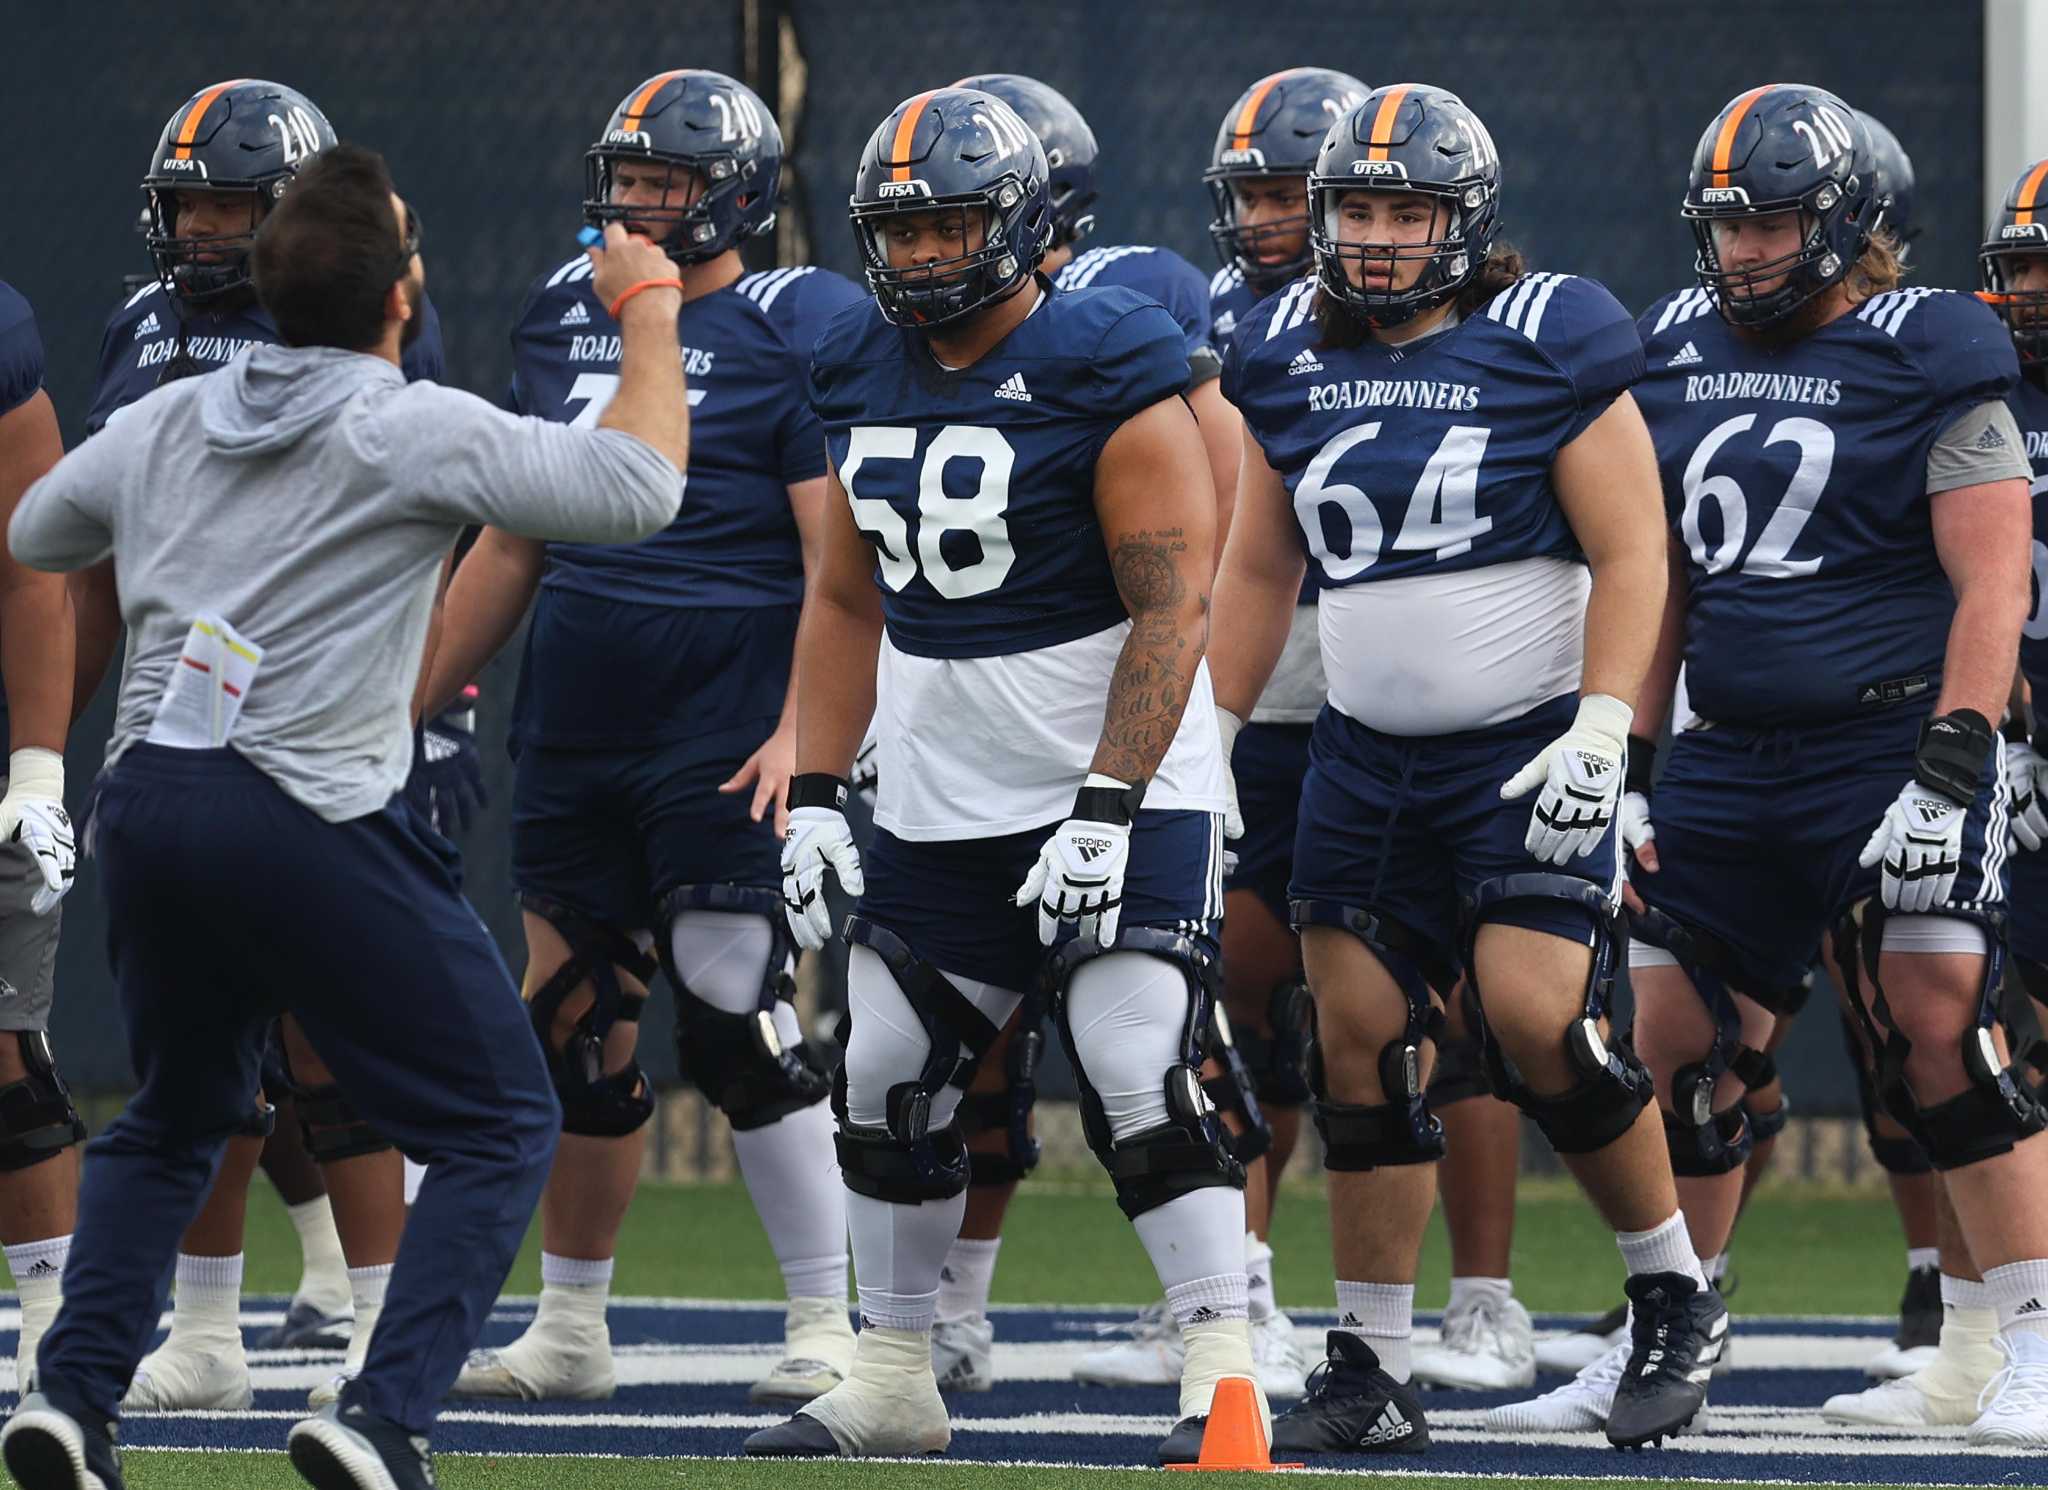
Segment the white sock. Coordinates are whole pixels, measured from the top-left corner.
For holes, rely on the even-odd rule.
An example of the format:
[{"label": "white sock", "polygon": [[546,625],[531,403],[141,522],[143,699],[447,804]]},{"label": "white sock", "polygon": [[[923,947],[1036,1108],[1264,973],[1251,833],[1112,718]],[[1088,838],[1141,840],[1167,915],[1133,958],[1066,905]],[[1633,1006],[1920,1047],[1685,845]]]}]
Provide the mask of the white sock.
[{"label": "white sock", "polygon": [[559,1320],[571,1332],[591,1328],[605,1330],[605,1313],[614,1267],[614,1259],[574,1259],[542,1251],[542,1291],[532,1331]]},{"label": "white sock", "polygon": [[964,1214],[965,1195],[904,1205],[848,1191],[846,1199],[860,1309],[864,1321],[883,1328],[928,1333],[936,1316],[941,1273]]},{"label": "white sock", "polygon": [[1483,1297],[1503,1304],[1512,1298],[1512,1284],[1510,1279],[1478,1276],[1468,1277],[1453,1277],[1450,1281],[1450,1291],[1447,1312],[1458,1311]]},{"label": "white sock", "polygon": [[1178,1284],[1223,1276],[1245,1277],[1245,1232],[1243,1193],[1233,1187],[1208,1186],[1185,1193],[1136,1217],[1132,1224],[1154,1267],[1163,1290],[1170,1292]]},{"label": "white sock", "polygon": [[72,1241],[70,1234],[59,1237],[7,1246],[5,1256],[24,1310],[33,1304],[61,1297],[62,1276]]},{"label": "white sock", "polygon": [[1707,1282],[1700,1260],[1694,1251],[1682,1212],[1675,1212],[1667,1221],[1649,1231],[1616,1233],[1617,1243],[1631,1277],[1657,1273],[1675,1273],[1688,1277],[1704,1290]]},{"label": "white sock", "polygon": [[354,1325],[345,1360],[345,1369],[359,1370],[365,1361],[393,1268],[390,1264],[348,1269],[354,1312]]},{"label": "white sock", "polygon": [[1990,1311],[1996,1308],[1985,1283],[1943,1273],[1940,1280],[1941,1294],[1945,1310]]},{"label": "white sock", "polygon": [[1249,1317],[1255,1323],[1263,1321],[1279,1312],[1274,1288],[1272,1266],[1274,1254],[1270,1244],[1247,1230],[1245,1252]]},{"label": "white sock", "polygon": [[324,1195],[286,1209],[298,1236],[302,1251],[302,1276],[294,1295],[294,1302],[307,1302],[329,1318],[347,1313],[350,1296],[346,1263],[328,1197]]},{"label": "white sock", "polygon": [[1907,1259],[1909,1272],[1916,1272],[1929,1269],[1939,1269],[1939,1249],[1934,1246],[1924,1248],[1907,1248]]},{"label": "white sock", "polygon": [[1166,1299],[1170,1313],[1183,1329],[1196,1324],[1207,1324],[1230,1319],[1245,1320],[1248,1316],[1245,1276],[1242,1272],[1232,1272],[1205,1278],[1195,1279],[1169,1285],[1166,1290]]},{"label": "white sock", "polygon": [[1984,1272],[1984,1285],[1997,1309],[2000,1331],[2007,1335],[2030,1334],[2048,1341],[2048,1259],[2031,1259],[1993,1267]]},{"label": "white sock", "polygon": [[176,1261],[172,1332],[231,1336],[239,1342],[239,1304],[245,1255],[238,1253],[228,1257],[200,1257],[180,1253]]},{"label": "white sock", "polygon": [[[829,1105],[821,1101],[757,1129],[732,1132],[734,1149],[744,1181],[778,1263],[790,1298],[828,1297],[844,1301],[848,1287],[846,1191],[838,1169],[833,1138],[834,1121]],[[796,1044],[795,1015],[790,1011],[787,1043]],[[789,1006],[778,1005],[778,1016]]]},{"label": "white sock", "polygon": [[991,1239],[957,1238],[950,1246],[941,1271],[937,1300],[937,1318],[949,1321],[981,1318],[986,1315],[994,1272],[1001,1241],[999,1237]]},{"label": "white sock", "polygon": [[1718,1287],[1726,1276],[1731,1264],[1732,1253],[1726,1250],[1710,1258],[1702,1259],[1702,1270],[1708,1280]]},{"label": "white sock", "polygon": [[1414,1286],[1337,1280],[1336,1291],[1339,1316],[1338,1328],[1364,1340],[1379,1358],[1383,1369],[1398,1383],[1409,1380]]}]

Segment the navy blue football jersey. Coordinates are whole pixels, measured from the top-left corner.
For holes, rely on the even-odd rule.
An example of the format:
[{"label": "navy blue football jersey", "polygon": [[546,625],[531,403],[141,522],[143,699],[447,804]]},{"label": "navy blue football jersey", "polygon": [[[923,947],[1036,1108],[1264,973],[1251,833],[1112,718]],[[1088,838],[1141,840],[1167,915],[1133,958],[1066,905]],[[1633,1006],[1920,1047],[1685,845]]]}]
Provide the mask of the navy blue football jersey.
[{"label": "navy blue football jersey", "polygon": [[[696,608],[799,605],[802,597],[801,550],[786,487],[825,472],[824,438],[805,398],[810,350],[830,316],[866,295],[843,277],[810,266],[757,272],[682,306],[678,327],[689,388],[691,438],[684,500],[676,521],[661,534],[631,545],[549,544],[542,584],[630,602]],[[579,256],[535,284],[513,332],[514,379],[509,402],[515,412],[582,426],[595,425],[616,390],[621,347],[620,330],[591,288],[591,261]]]},{"label": "navy blue football jersey", "polygon": [[[166,367],[178,355],[181,325],[179,308],[158,282],[134,292],[111,316],[103,334],[98,373],[86,424],[86,434],[96,433],[109,419],[159,386]],[[185,354],[207,371],[233,360],[254,344],[276,344],[281,338],[270,316],[254,301],[223,313],[188,311],[183,325]],[[442,381],[446,369],[439,317],[429,297],[422,306],[425,319],[421,332],[403,354],[403,367],[408,380]]]},{"label": "navy blue football jersey", "polygon": [[1648,367],[1635,393],[1655,441],[1667,512],[1684,553],[1689,592],[1684,653],[1690,704],[1706,720],[1764,725],[1821,722],[1902,704],[1931,709],[1938,691],[1955,596],[1934,550],[1926,485],[1927,456],[1940,430],[1955,414],[2014,392],[2019,368],[2008,332],[1992,311],[1972,296],[1923,288],[1887,292],[1798,340],[1774,343],[1741,335],[1724,323],[1709,292],[1695,287],[1657,301],[1640,320]]},{"label": "navy blue football jersey", "polygon": [[2031,484],[2033,515],[2033,594],[2029,617],[2023,629],[2020,651],[2022,668],[2033,688],[2037,715],[2048,711],[2048,613],[2048,392],[2038,371],[2022,378],[2007,401],[2025,440],[2026,453],[2035,476]]},{"label": "navy blue football jersey", "polygon": [[0,416],[8,413],[25,403],[41,389],[45,373],[44,353],[32,309],[24,298],[4,281],[0,281]]},{"label": "navy blue football jersey", "polygon": [[1172,250],[1148,246],[1118,246],[1087,248],[1063,266],[1053,278],[1057,288],[1066,291],[1095,286],[1122,285],[1154,300],[1170,312],[1184,333],[1191,373],[1194,378],[1214,376],[1219,364],[1213,342],[1208,291],[1200,271]]},{"label": "navy blue football jersey", "polygon": [[1032,315],[972,367],[952,373],[935,362],[923,337],[888,325],[871,300],[838,315],[817,344],[811,395],[857,524],[875,547],[887,634],[898,651],[925,657],[987,657],[1042,649],[1103,631],[1128,619],[1114,581],[1094,506],[1095,458],[1123,421],[1186,387],[1188,368],[1185,335],[1164,307],[1126,288],[1108,287],[1061,291],[1041,280],[1045,296]]},{"label": "navy blue football jersey", "polygon": [[1399,576],[1483,567],[1535,557],[1583,557],[1556,499],[1550,473],[1555,456],[1642,374],[1642,350],[1630,317],[1608,291],[1594,281],[1562,274],[1531,274],[1509,287],[1469,318],[1418,342],[1396,347],[1370,340],[1347,350],[1324,345],[1313,315],[1314,279],[1300,279],[1258,306],[1240,324],[1222,386],[1292,496],[1301,540],[1323,588],[1337,588]]},{"label": "navy blue football jersey", "polygon": [[1220,269],[1211,278],[1209,284],[1209,309],[1212,328],[1212,340],[1219,356],[1227,360],[1232,349],[1237,329],[1260,299],[1244,280],[1240,271],[1233,266]]}]

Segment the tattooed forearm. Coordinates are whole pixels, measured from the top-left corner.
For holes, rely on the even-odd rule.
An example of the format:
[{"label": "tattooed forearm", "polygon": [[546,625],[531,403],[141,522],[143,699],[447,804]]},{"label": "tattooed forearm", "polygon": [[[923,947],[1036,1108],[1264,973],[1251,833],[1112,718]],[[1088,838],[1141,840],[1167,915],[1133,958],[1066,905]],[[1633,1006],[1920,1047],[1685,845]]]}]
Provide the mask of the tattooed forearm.
[{"label": "tattooed forearm", "polygon": [[1112,556],[1113,577],[1133,623],[1110,681],[1103,733],[1090,769],[1128,783],[1148,782],[1155,774],[1176,733],[1207,644],[1209,600],[1205,590],[1191,588],[1185,571],[1190,549],[1180,528],[1124,535]]}]

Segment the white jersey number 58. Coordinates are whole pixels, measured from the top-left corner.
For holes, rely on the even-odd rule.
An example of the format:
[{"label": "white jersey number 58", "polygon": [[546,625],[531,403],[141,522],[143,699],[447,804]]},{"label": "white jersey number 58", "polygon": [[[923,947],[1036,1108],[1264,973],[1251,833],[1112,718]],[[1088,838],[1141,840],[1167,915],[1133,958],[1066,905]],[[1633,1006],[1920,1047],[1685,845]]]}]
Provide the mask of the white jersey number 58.
[{"label": "white jersey number 58", "polygon": [[[883,582],[900,593],[920,572],[939,595],[952,600],[971,598],[1000,588],[1016,560],[1006,521],[1015,451],[994,427],[943,426],[924,453],[918,476],[918,530],[913,544],[907,518],[885,499],[860,495],[857,483],[862,468],[870,461],[912,460],[917,457],[918,430],[900,426],[857,426],[850,429],[848,449],[839,475],[857,526],[875,540]],[[955,459],[975,462],[979,472],[972,495],[952,498],[944,490],[945,467]],[[941,539],[947,530],[972,533],[980,552],[975,561],[954,568],[942,553]]]}]

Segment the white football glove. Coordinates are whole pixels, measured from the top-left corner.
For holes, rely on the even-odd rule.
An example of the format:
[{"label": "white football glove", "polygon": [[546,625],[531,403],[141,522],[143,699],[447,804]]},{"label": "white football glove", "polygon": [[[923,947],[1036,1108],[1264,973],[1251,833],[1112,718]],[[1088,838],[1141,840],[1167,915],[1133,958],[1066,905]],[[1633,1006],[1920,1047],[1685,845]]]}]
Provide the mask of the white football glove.
[{"label": "white football glove", "polygon": [[1233,712],[1218,706],[1216,712],[1218,730],[1226,784],[1226,806],[1224,832],[1226,840],[1235,840],[1243,837],[1245,826],[1241,812],[1232,761],[1235,741],[1244,724],[1243,720]]},{"label": "white football glove", "polygon": [[1623,787],[1627,737],[1634,715],[1629,706],[1611,696],[1595,694],[1582,697],[1573,725],[1500,787],[1501,799],[1513,801],[1542,786],[1525,838],[1525,849],[1540,861],[1562,865],[1574,857],[1587,857],[1597,848],[1613,819]]},{"label": "white football glove", "polygon": [[76,849],[74,828],[63,805],[64,773],[62,755],[46,748],[27,747],[10,754],[6,792],[0,798],[0,840],[19,845],[34,857],[44,883],[31,900],[31,911],[38,916],[48,915],[71,889],[75,877]]},{"label": "white football glove", "polygon": [[2007,742],[2004,748],[2006,773],[2012,792],[2011,822],[2013,836],[2021,846],[2030,851],[2039,850],[2048,839],[2048,761],[2028,741]]},{"label": "white football glove", "polygon": [[832,869],[844,893],[856,897],[864,893],[863,870],[844,812],[830,807],[806,806],[790,809],[781,865],[786,918],[796,943],[805,950],[818,950],[834,935],[824,885],[825,870]]},{"label": "white football glove", "polygon": [[1948,899],[1960,870],[1963,832],[1969,808],[1916,780],[1909,780],[1891,805],[1859,855],[1859,863],[1866,868],[1882,863],[1881,897],[1885,908],[1905,913],[1924,912]]},{"label": "white football glove", "polygon": [[1128,804],[1129,787],[1108,777],[1091,773],[1076,802],[1076,814],[1053,831],[1013,899],[1019,908],[1038,901],[1038,931],[1041,944],[1051,947],[1063,922],[1072,922],[1083,939],[1092,935],[1103,949],[1114,944],[1128,862],[1131,806],[1113,812],[1109,799],[1121,797]]}]

